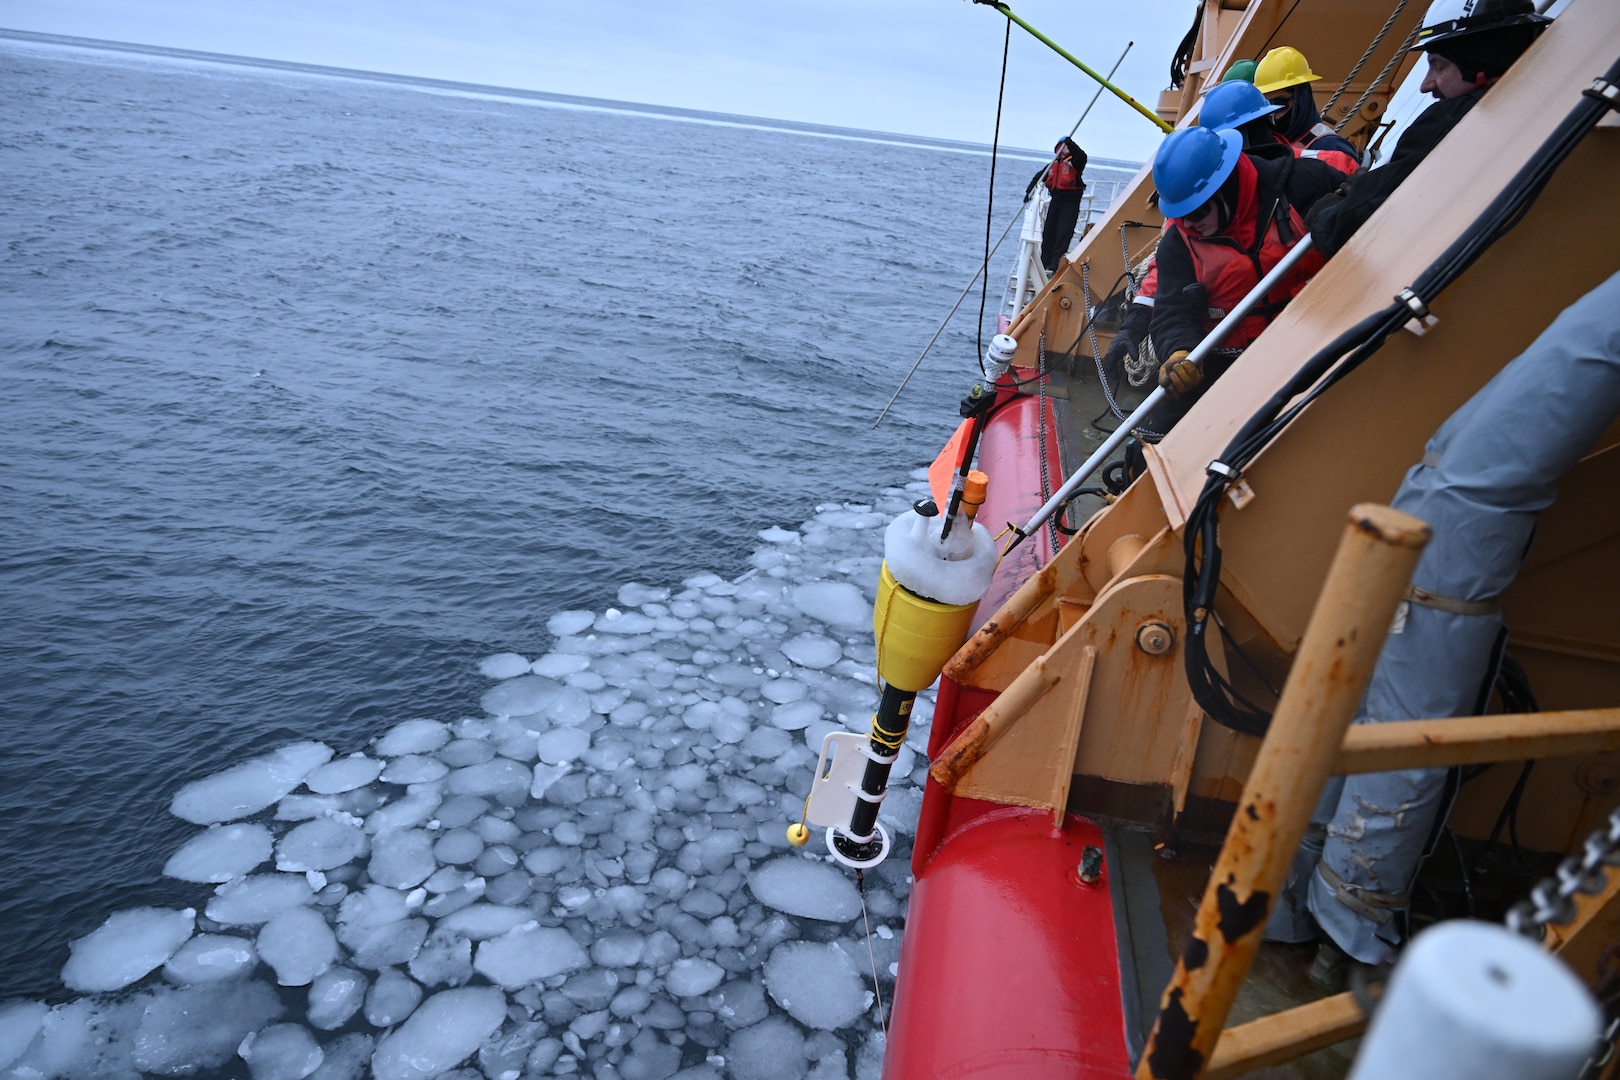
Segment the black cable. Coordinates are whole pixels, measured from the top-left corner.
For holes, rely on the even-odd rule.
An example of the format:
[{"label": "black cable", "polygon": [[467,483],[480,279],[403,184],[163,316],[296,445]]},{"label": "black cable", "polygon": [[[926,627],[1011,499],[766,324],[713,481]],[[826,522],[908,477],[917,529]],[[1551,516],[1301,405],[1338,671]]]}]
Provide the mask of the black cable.
[{"label": "black cable", "polygon": [[1287,13],[1256,52],[1256,57],[1263,59],[1272,41],[1288,20],[1299,5],[1300,0],[1294,0]]},{"label": "black cable", "polygon": [[990,237],[993,225],[994,186],[999,143],[999,130],[1004,99],[1005,81],[1007,71],[1012,21],[1009,16],[1006,21],[1006,30],[996,117],[993,139],[985,236],[984,257],[981,272],[981,304],[977,327],[977,349],[976,358],[981,374],[985,374],[984,359],[985,351],[982,337],[987,299],[990,253]]},{"label": "black cable", "polygon": [[1204,5],[1201,1],[1197,7],[1193,23],[1175,50],[1170,67],[1170,85],[1172,89],[1180,89],[1185,82],[1186,68],[1191,59],[1202,22],[1204,10]]},{"label": "black cable", "polygon": [[[1311,357],[1242,427],[1218,459],[1222,469],[1210,472],[1184,527],[1183,600],[1188,629],[1184,654],[1188,682],[1196,701],[1216,722],[1248,734],[1263,735],[1271,713],[1245,698],[1214,666],[1209,657],[1207,632],[1220,582],[1219,510],[1234,478],[1305,408],[1356,368],[1395,332],[1466,271],[1488,248],[1520,222],[1561,163],[1612,106],[1602,98],[1586,94],[1472,224],[1389,306],[1364,318]],[[1620,80],[1620,63],[1618,59],[1603,77],[1609,84]]]}]

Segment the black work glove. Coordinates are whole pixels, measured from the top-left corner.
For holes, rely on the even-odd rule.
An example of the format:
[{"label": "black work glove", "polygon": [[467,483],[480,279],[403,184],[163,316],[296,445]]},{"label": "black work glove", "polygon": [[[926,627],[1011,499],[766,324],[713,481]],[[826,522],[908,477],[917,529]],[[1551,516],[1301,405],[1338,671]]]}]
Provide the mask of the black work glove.
[{"label": "black work glove", "polygon": [[1124,377],[1126,363],[1136,361],[1138,354],[1138,344],[1130,334],[1122,329],[1115,337],[1103,357],[1103,367],[1106,377],[1113,383],[1118,384]]},{"label": "black work glove", "polygon": [[1308,230],[1312,227],[1323,212],[1330,208],[1341,204],[1350,194],[1355,177],[1361,175],[1359,172],[1347,178],[1333,191],[1319,198],[1311,207],[1304,217],[1304,222]]}]

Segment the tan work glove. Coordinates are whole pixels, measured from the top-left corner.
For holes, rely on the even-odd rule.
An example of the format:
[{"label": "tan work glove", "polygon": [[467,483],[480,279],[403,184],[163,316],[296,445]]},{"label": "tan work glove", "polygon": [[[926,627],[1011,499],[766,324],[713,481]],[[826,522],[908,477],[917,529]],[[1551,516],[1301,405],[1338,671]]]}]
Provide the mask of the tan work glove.
[{"label": "tan work glove", "polygon": [[1166,390],[1172,398],[1179,398],[1192,391],[1202,384],[1203,378],[1201,367],[1188,359],[1190,353],[1186,350],[1180,350],[1173,353],[1159,368],[1159,385]]}]

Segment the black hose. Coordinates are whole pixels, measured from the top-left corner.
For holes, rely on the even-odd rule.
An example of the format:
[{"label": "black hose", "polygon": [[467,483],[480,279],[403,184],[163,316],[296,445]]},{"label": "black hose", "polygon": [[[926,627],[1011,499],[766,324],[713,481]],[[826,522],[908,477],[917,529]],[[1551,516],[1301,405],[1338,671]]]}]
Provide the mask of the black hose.
[{"label": "black hose", "polygon": [[[1207,631],[1220,580],[1219,508],[1233,480],[1223,472],[1211,471],[1187,519],[1184,534],[1183,600],[1188,629],[1184,654],[1188,683],[1196,701],[1213,720],[1240,732],[1261,736],[1270,723],[1270,710],[1244,696],[1215,667],[1209,657]],[[1473,223],[1402,293],[1422,310],[1498,240],[1522,220],[1555,171],[1614,105],[1589,90]],[[1304,409],[1355,369],[1418,312],[1399,297],[1393,304],[1362,319],[1317,352],[1246,422],[1218,459],[1235,477]],[[1618,59],[1603,77],[1612,84],[1620,80],[1620,63]]]}]

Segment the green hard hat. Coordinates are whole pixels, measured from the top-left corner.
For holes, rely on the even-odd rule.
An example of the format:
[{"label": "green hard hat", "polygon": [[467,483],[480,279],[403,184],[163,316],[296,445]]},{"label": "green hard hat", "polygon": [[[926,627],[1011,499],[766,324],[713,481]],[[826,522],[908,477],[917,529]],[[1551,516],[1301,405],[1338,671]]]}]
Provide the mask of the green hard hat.
[{"label": "green hard hat", "polygon": [[1255,60],[1244,59],[1234,62],[1222,77],[1222,82],[1241,81],[1253,82],[1258,64]]}]

